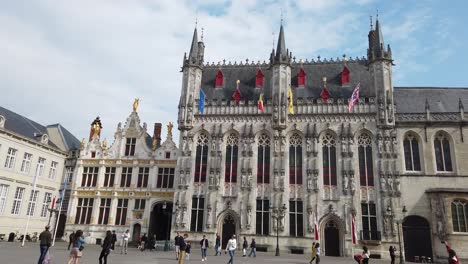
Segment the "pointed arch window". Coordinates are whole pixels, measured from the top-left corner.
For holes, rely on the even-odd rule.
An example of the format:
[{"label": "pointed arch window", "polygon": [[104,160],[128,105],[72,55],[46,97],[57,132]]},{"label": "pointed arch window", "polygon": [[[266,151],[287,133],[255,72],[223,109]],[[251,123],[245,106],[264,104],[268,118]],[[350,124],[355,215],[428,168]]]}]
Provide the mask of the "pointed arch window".
[{"label": "pointed arch window", "polygon": [[232,133],[228,136],[227,141],[226,151],[225,170],[225,182],[228,183],[236,183],[237,181],[238,148],[238,140],[239,142],[237,135],[233,133]]},{"label": "pointed arch window", "polygon": [[349,83],[350,81],[350,73],[349,69],[345,66],[344,66],[341,72],[341,85],[344,85]]},{"label": "pointed arch window", "polygon": [[372,144],[370,136],[366,134],[361,134],[358,138],[357,142],[358,144],[358,156],[359,162],[360,184],[362,186],[374,186],[373,162],[372,153]]},{"label": "pointed arch window", "polygon": [[336,163],[336,138],[330,133],[326,133],[322,139],[322,147],[323,169],[323,179],[324,185],[329,186],[337,186]]},{"label": "pointed arch window", "polygon": [[197,143],[196,151],[195,170],[194,181],[197,183],[206,182],[207,163],[208,155],[208,136],[205,134],[201,134],[198,136]]},{"label": "pointed arch window", "polygon": [[434,145],[436,162],[437,171],[446,172],[448,172],[453,171],[451,157],[450,143],[446,135],[440,133],[435,137],[434,141]]},{"label": "pointed arch window", "polygon": [[255,87],[259,88],[263,87],[264,83],[264,75],[261,69],[259,68],[256,74],[256,78]]},{"label": "pointed arch window", "polygon": [[458,200],[454,200],[451,205],[452,217],[453,231],[456,232],[468,232],[468,205],[466,201]]},{"label": "pointed arch window", "polygon": [[305,86],[306,80],[306,74],[303,68],[301,67],[297,76],[298,82],[298,87],[301,87]]},{"label": "pointed arch window", "polygon": [[417,137],[411,134],[409,134],[404,138],[403,145],[404,149],[405,167],[406,171],[421,171],[420,157],[419,152],[419,145]]},{"label": "pointed arch window", "polygon": [[300,135],[298,134],[294,134],[290,137],[289,144],[289,183],[292,184],[302,184],[302,139]]},{"label": "pointed arch window", "polygon": [[257,169],[257,183],[260,184],[266,184],[270,183],[270,138],[267,134],[262,134],[259,138],[258,142]]},{"label": "pointed arch window", "polygon": [[220,70],[218,70],[218,71],[215,78],[215,88],[223,87],[224,83],[224,76],[222,71]]}]

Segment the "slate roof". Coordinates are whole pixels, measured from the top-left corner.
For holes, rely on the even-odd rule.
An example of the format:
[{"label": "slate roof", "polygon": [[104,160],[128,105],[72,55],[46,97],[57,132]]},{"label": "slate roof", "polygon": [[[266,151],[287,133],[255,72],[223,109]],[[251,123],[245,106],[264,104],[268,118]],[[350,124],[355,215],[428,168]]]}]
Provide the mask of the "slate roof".
[{"label": "slate roof", "polygon": [[[322,77],[327,76],[327,89],[331,94],[331,98],[349,98],[355,86],[360,82],[360,97],[375,97],[375,93],[370,81],[370,74],[366,65],[367,61],[363,59],[352,60],[347,62],[347,67],[350,72],[350,83],[343,86],[341,84],[341,72],[344,66],[343,61],[328,61],[304,63],[302,66],[306,74],[306,84],[304,88],[297,88],[298,83],[297,76],[301,66],[299,63],[292,63],[291,68],[291,84],[293,88],[293,94],[295,98],[314,99],[319,98],[323,85]],[[236,80],[240,80],[240,88],[242,95],[242,100],[258,100],[260,93],[264,93],[264,101],[271,99],[271,76],[272,72],[269,68],[269,64],[228,65],[212,65],[204,65],[201,86],[205,93],[207,101],[213,99],[220,100],[232,101],[232,96],[236,88]],[[264,87],[260,89],[255,89],[256,73],[260,67],[264,75]],[[215,88],[215,83],[216,75],[219,69],[223,72],[224,78],[224,87],[220,88]]]},{"label": "slate roof", "polygon": [[79,149],[81,145],[81,143],[74,135],[61,125],[59,124],[53,124],[55,125],[50,125],[46,127],[57,127],[59,130],[62,136],[62,138],[66,146],[67,150],[70,150]]},{"label": "slate roof", "polygon": [[460,98],[464,106],[468,106],[468,88],[452,88],[430,87],[394,87],[394,98],[396,105],[396,113],[425,113],[426,98],[429,104],[430,112],[438,112],[442,113],[453,112],[459,112],[459,100]]}]

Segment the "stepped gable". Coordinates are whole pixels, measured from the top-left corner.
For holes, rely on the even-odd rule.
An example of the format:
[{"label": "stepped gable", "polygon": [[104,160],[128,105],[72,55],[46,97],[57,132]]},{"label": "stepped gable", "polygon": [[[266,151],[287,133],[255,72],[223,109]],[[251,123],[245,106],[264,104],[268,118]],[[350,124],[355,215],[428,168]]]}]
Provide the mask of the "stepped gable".
[{"label": "stepped gable", "polygon": [[[361,82],[360,91],[360,97],[375,97],[374,87],[371,87],[370,76],[367,65],[367,60],[363,59],[351,59],[346,65],[350,72],[350,82],[342,87],[340,76],[344,65],[342,60],[328,60],[305,62],[302,66],[306,74],[306,80],[305,87],[297,88],[297,75],[302,65],[295,61],[291,65],[291,84],[293,88],[293,93],[295,98],[312,99],[316,99],[320,97],[320,93],[323,87],[322,77],[327,76],[327,88],[331,94],[331,98],[349,98],[358,82]],[[270,65],[265,63],[246,64],[234,63],[229,63],[220,65],[210,64],[204,65],[201,86],[205,93],[207,100],[222,100],[231,101],[234,92],[236,88],[236,80],[240,80],[240,88],[242,95],[242,100],[258,100],[260,93],[264,93],[264,101],[271,99],[271,74]],[[256,74],[260,66],[264,75],[264,87],[255,89]],[[215,81],[218,70],[222,70],[224,77],[224,86],[220,88],[215,88]]]},{"label": "stepped gable", "polygon": [[425,113],[426,99],[429,105],[429,109],[431,113],[452,113],[459,112],[459,100],[461,99],[462,104],[468,106],[468,88],[454,88],[432,87],[394,87],[394,100],[396,104],[396,113]]}]

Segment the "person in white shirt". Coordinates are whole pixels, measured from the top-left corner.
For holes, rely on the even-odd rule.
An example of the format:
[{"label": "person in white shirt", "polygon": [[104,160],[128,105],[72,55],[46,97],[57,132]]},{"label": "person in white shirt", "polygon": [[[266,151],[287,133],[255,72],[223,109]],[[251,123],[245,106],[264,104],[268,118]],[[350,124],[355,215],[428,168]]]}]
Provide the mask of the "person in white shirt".
[{"label": "person in white shirt", "polygon": [[228,262],[228,264],[234,264],[234,257],[235,251],[237,247],[236,235],[232,235],[232,236],[231,240],[230,238],[226,246],[226,251],[229,251],[230,259]]},{"label": "person in white shirt", "polygon": [[315,258],[316,264],[319,264],[320,262],[320,253],[321,255],[320,248],[320,244],[318,243],[315,244],[316,254],[316,260]]},{"label": "person in white shirt", "polygon": [[122,242],[121,253],[122,255],[125,251],[125,254],[127,254],[128,243],[130,236],[128,228],[125,233],[123,233],[121,237],[122,237]]}]

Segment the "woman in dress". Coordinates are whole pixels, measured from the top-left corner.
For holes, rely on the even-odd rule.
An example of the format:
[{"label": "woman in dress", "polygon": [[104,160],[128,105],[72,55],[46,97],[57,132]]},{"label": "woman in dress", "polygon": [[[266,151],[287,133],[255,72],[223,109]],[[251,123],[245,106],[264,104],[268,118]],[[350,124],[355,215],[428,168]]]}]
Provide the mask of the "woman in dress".
[{"label": "woman in dress", "polygon": [[79,264],[79,261],[83,254],[83,248],[84,250],[83,244],[85,243],[83,235],[83,231],[79,230],[77,230],[75,234],[74,242],[73,243],[73,247],[71,251],[70,252],[70,257],[68,263],[69,264]]}]

